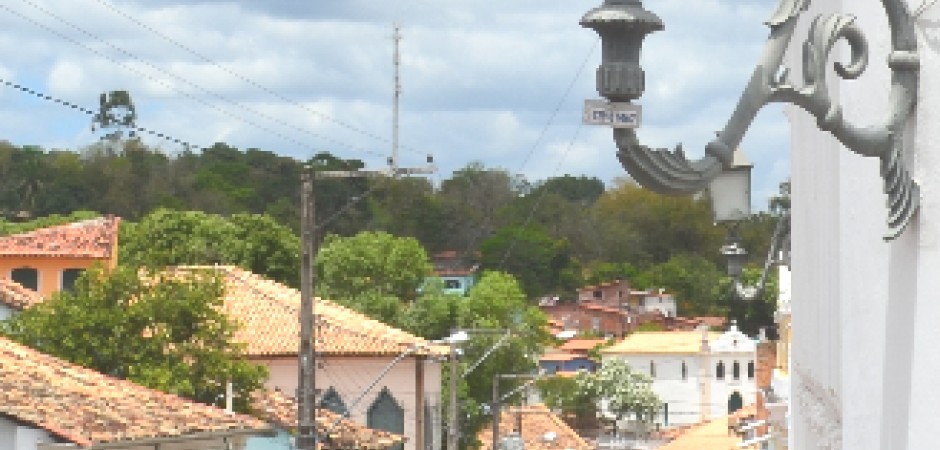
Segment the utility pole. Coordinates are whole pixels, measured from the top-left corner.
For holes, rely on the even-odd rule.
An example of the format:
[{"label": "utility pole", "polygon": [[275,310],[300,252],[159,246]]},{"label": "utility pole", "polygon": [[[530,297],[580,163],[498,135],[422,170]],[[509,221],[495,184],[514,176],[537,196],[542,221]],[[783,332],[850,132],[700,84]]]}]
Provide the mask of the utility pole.
[{"label": "utility pole", "polygon": [[302,173],[301,202],[302,255],[301,264],[301,299],[300,324],[301,332],[299,348],[298,413],[298,435],[296,443],[297,450],[315,450],[317,446],[317,433],[315,419],[316,384],[315,379],[315,350],[313,346],[313,331],[315,316],[313,295],[314,283],[313,262],[316,250],[315,221],[315,201],[313,193],[313,176],[310,166],[305,166]]},{"label": "utility pole", "polygon": [[393,34],[392,38],[394,43],[393,63],[394,67],[394,84],[393,107],[393,123],[392,146],[392,155],[389,164],[394,171],[398,166],[399,138],[399,109],[400,97],[402,92],[400,80],[400,56],[399,47],[401,38],[400,27],[399,23],[393,23]]},{"label": "utility pole", "polygon": [[436,170],[432,156],[427,156],[427,165],[423,167],[403,168],[398,166],[398,102],[401,90],[398,74],[399,62],[398,44],[400,39],[399,26],[395,24],[394,32],[395,50],[394,56],[395,74],[393,141],[392,155],[388,160],[389,168],[382,170],[314,171],[312,167],[306,165],[302,174],[301,201],[301,224],[302,236],[300,337],[298,395],[298,435],[295,446],[299,450],[316,450],[318,443],[315,419],[316,415],[316,349],[313,344],[315,339],[314,327],[318,319],[315,313],[315,280],[314,263],[317,251],[314,184],[315,178],[399,177],[403,175],[422,174],[433,174]]},{"label": "utility pole", "polygon": [[[543,376],[540,374],[494,374],[493,385],[493,404],[491,408],[493,412],[492,433],[492,445],[491,450],[500,450],[500,442],[499,438],[500,434],[501,408],[502,400],[500,396],[499,379],[538,379]],[[517,417],[519,431],[521,434],[521,416]]]},{"label": "utility pole", "polygon": [[457,389],[458,368],[456,342],[450,341],[450,366],[449,395],[450,399],[448,415],[449,421],[446,450],[458,450],[458,412]]}]

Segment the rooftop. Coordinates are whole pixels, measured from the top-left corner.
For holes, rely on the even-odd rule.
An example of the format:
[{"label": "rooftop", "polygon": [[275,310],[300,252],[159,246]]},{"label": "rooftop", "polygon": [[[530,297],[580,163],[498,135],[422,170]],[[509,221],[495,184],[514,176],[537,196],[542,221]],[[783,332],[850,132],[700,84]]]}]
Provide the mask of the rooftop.
[{"label": "rooftop", "polygon": [[[234,266],[188,266],[174,269],[186,271],[213,270],[221,276],[225,290],[223,307],[231,318],[239,323],[239,329],[234,335],[236,341],[247,344],[246,354],[250,356],[279,356],[296,355],[298,351],[300,330],[299,321],[300,291]],[[443,356],[449,354],[449,347],[434,345],[425,340],[327,300],[317,298],[314,307],[319,320],[317,328],[317,351],[327,355],[353,355],[358,356],[381,355],[398,355],[410,348],[417,348],[416,354]]]},{"label": "rooftop", "polygon": [[725,450],[738,449],[737,445],[740,441],[737,435],[728,433],[729,417],[724,417],[692,427],[685,431],[678,437],[670,442],[658,448],[658,450],[701,450],[705,449],[712,450]]},{"label": "rooftop", "polygon": [[16,310],[23,310],[33,306],[42,302],[43,298],[40,294],[17,283],[9,279],[0,277],[0,304],[4,304]]},{"label": "rooftop", "polygon": [[120,218],[112,216],[106,216],[98,218],[34,230],[29,232],[0,237],[0,256],[31,256],[111,259],[116,251]]},{"label": "rooftop", "polygon": [[603,339],[571,339],[558,347],[559,350],[570,352],[586,352],[600,345],[606,344],[607,340]]},{"label": "rooftop", "polygon": [[[517,417],[521,417],[521,435],[526,450],[593,450],[592,446],[583,439],[560,418],[543,405],[506,408],[502,410],[500,425],[500,435],[504,436],[515,430],[517,423]],[[482,443],[479,450],[490,450],[492,446],[492,427],[487,425],[477,436]]]},{"label": "rooftop", "polygon": [[[601,354],[655,354],[670,353],[693,354],[700,352],[702,343],[702,331],[651,331],[649,332],[636,332],[626,337],[621,341],[614,345],[601,350]],[[716,339],[722,334],[717,332],[708,332],[709,342]]]},{"label": "rooftop", "polygon": [[104,443],[151,438],[172,438],[196,433],[240,430],[264,432],[270,429],[265,423],[247,415],[228,413],[220,409],[140,386],[129,381],[113,378],[36,351],[0,337],[0,415],[45,430],[62,439],[83,447]]}]

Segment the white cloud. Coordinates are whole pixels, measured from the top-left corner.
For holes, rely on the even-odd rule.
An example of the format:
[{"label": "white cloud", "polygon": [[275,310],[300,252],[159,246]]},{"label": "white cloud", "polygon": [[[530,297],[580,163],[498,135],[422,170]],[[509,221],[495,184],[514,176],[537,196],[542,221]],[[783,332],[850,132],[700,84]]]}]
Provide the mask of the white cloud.
[{"label": "white cloud", "polygon": [[[325,150],[381,166],[390,150],[393,81],[391,23],[402,24],[401,61],[401,164],[423,164],[425,153],[434,153],[444,176],[473,160],[525,174],[531,181],[564,173],[591,175],[609,181],[624,173],[617,160],[610,130],[585,127],[578,132],[582,100],[595,96],[594,73],[601,56],[595,33],[577,25],[582,15],[602,0],[510,0],[424,0],[313,2],[126,0],[24,0],[0,8],[0,51],[6,55],[0,75],[93,109],[101,91],[129,89],[139,110],[139,125],[203,146],[221,139],[240,148],[257,147],[300,158]],[[645,123],[639,134],[646,144],[665,148],[683,142],[688,154],[696,156],[727,119],[756,61],[768,29],[761,23],[774,11],[775,0],[648,0],[644,6],[664,18],[666,30],[647,37],[642,58],[649,88],[642,100]],[[82,114],[6,89],[0,109],[0,117],[23,117],[0,126],[0,137],[17,143],[80,147],[96,139],[87,132],[89,119]],[[761,175],[754,192],[774,191],[787,169],[785,120],[761,117],[744,142]],[[37,126],[53,120],[56,126]]]}]

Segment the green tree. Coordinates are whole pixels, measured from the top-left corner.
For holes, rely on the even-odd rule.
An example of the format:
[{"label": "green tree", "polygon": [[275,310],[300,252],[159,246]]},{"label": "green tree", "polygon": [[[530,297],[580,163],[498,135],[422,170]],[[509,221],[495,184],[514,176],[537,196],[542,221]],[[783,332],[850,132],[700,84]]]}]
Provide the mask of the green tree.
[{"label": "green tree", "polygon": [[649,376],[632,370],[627,362],[621,359],[609,359],[594,373],[581,372],[576,380],[579,394],[603,401],[605,411],[614,415],[617,420],[635,417],[647,423],[652,422],[661,407],[662,402],[652,389],[652,381]]},{"label": "green tree", "polygon": [[300,239],[286,227],[278,224],[270,217],[250,214],[236,214],[228,218],[196,211],[179,211],[160,208],[149,214],[138,223],[122,222],[120,245],[121,263],[136,267],[162,268],[167,266],[192,265],[232,264],[292,286],[298,286]]},{"label": "green tree", "polygon": [[108,274],[96,267],[80,277],[72,291],[62,291],[38,306],[28,309],[2,324],[2,332],[13,339],[36,349],[115,377],[128,379],[145,386],[186,397],[206,404],[216,404],[225,391],[225,382],[232,382],[235,390],[235,407],[246,412],[249,393],[260,387],[267,375],[265,367],[252,364],[242,354],[242,346],[231,342],[235,326],[221,310],[222,284],[209,273],[187,276],[156,274],[142,278],[136,269],[119,267]]},{"label": "green tree", "polygon": [[562,417],[569,417],[574,420],[568,423],[576,429],[588,429],[595,418],[597,399],[585,391],[580,389],[576,378],[555,375],[537,380],[536,385],[545,404],[549,409],[561,411]]},{"label": "green tree", "polygon": [[676,296],[678,315],[715,315],[724,316],[727,311],[722,304],[716,301],[718,283],[727,275],[709,259],[698,256],[683,254],[679,254],[662,263],[650,267],[635,278],[632,284],[637,287],[650,289],[663,288]]},{"label": "green tree", "polygon": [[415,300],[417,290],[431,272],[431,267],[425,250],[416,239],[408,237],[397,237],[384,232],[361,232],[351,237],[341,237],[333,234],[326,237],[316,259],[320,293],[338,300],[352,300],[367,294],[392,297],[405,301]]},{"label": "green tree", "polygon": [[454,172],[451,178],[443,181],[438,194],[446,217],[451,218],[451,226],[446,230],[448,238],[445,247],[462,252],[470,252],[480,248],[480,243],[500,227],[499,212],[525,191],[527,185],[521,176],[513,176],[507,170],[486,168],[480,161],[474,161],[463,168]]},{"label": "green tree", "polygon": [[538,228],[504,227],[493,236],[482,243],[482,267],[489,270],[503,270],[514,275],[523,286],[525,294],[531,299],[548,294],[570,296],[582,283],[580,263],[572,257],[567,241],[555,239]]},{"label": "green tree", "polygon": [[423,285],[421,293],[413,304],[404,311],[402,317],[402,329],[427,339],[436,340],[446,338],[457,326],[460,303],[464,300],[461,295],[445,293],[443,281],[437,278],[431,278]]},{"label": "green tree", "polygon": [[[472,288],[467,298],[460,303],[458,325],[464,329],[508,330],[512,336],[507,339],[498,334],[471,334],[471,339],[462,345],[461,378],[458,385],[461,409],[468,418],[462,422],[461,433],[467,439],[471,440],[490,419],[484,413],[483,405],[491,404],[493,379],[496,374],[519,374],[534,373],[537,368],[537,357],[551,338],[546,330],[547,317],[536,307],[528,304],[519,284],[510,274],[498,272],[485,272],[479,283]],[[504,393],[518,386],[519,380],[507,380],[500,384]],[[474,445],[473,441],[464,441],[464,445]],[[467,373],[473,365],[477,365],[473,372]]]}]

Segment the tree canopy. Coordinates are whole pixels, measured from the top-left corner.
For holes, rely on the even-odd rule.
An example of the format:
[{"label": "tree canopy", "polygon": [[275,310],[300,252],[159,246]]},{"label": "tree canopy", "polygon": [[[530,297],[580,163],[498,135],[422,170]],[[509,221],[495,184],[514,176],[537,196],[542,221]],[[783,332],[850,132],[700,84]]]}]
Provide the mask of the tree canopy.
[{"label": "tree canopy", "polygon": [[142,385],[209,404],[219,404],[224,397],[226,382],[232,382],[235,393],[234,404],[239,411],[247,411],[249,394],[260,387],[267,375],[266,368],[250,363],[242,354],[242,346],[231,341],[236,326],[221,310],[222,284],[209,273],[187,275],[149,274],[142,278],[136,269],[120,267],[108,273],[99,268],[90,270],[80,277],[72,291],[62,291],[46,301],[22,312],[0,325],[0,332],[15,340],[38,350],[115,377],[128,379]]},{"label": "tree canopy", "polygon": [[595,373],[581,372],[576,379],[578,390],[582,395],[598,399],[600,412],[612,414],[617,420],[636,417],[644,421],[651,422],[660,409],[662,402],[652,389],[652,381],[649,376],[632,370],[627,362],[618,358],[606,360]]}]

